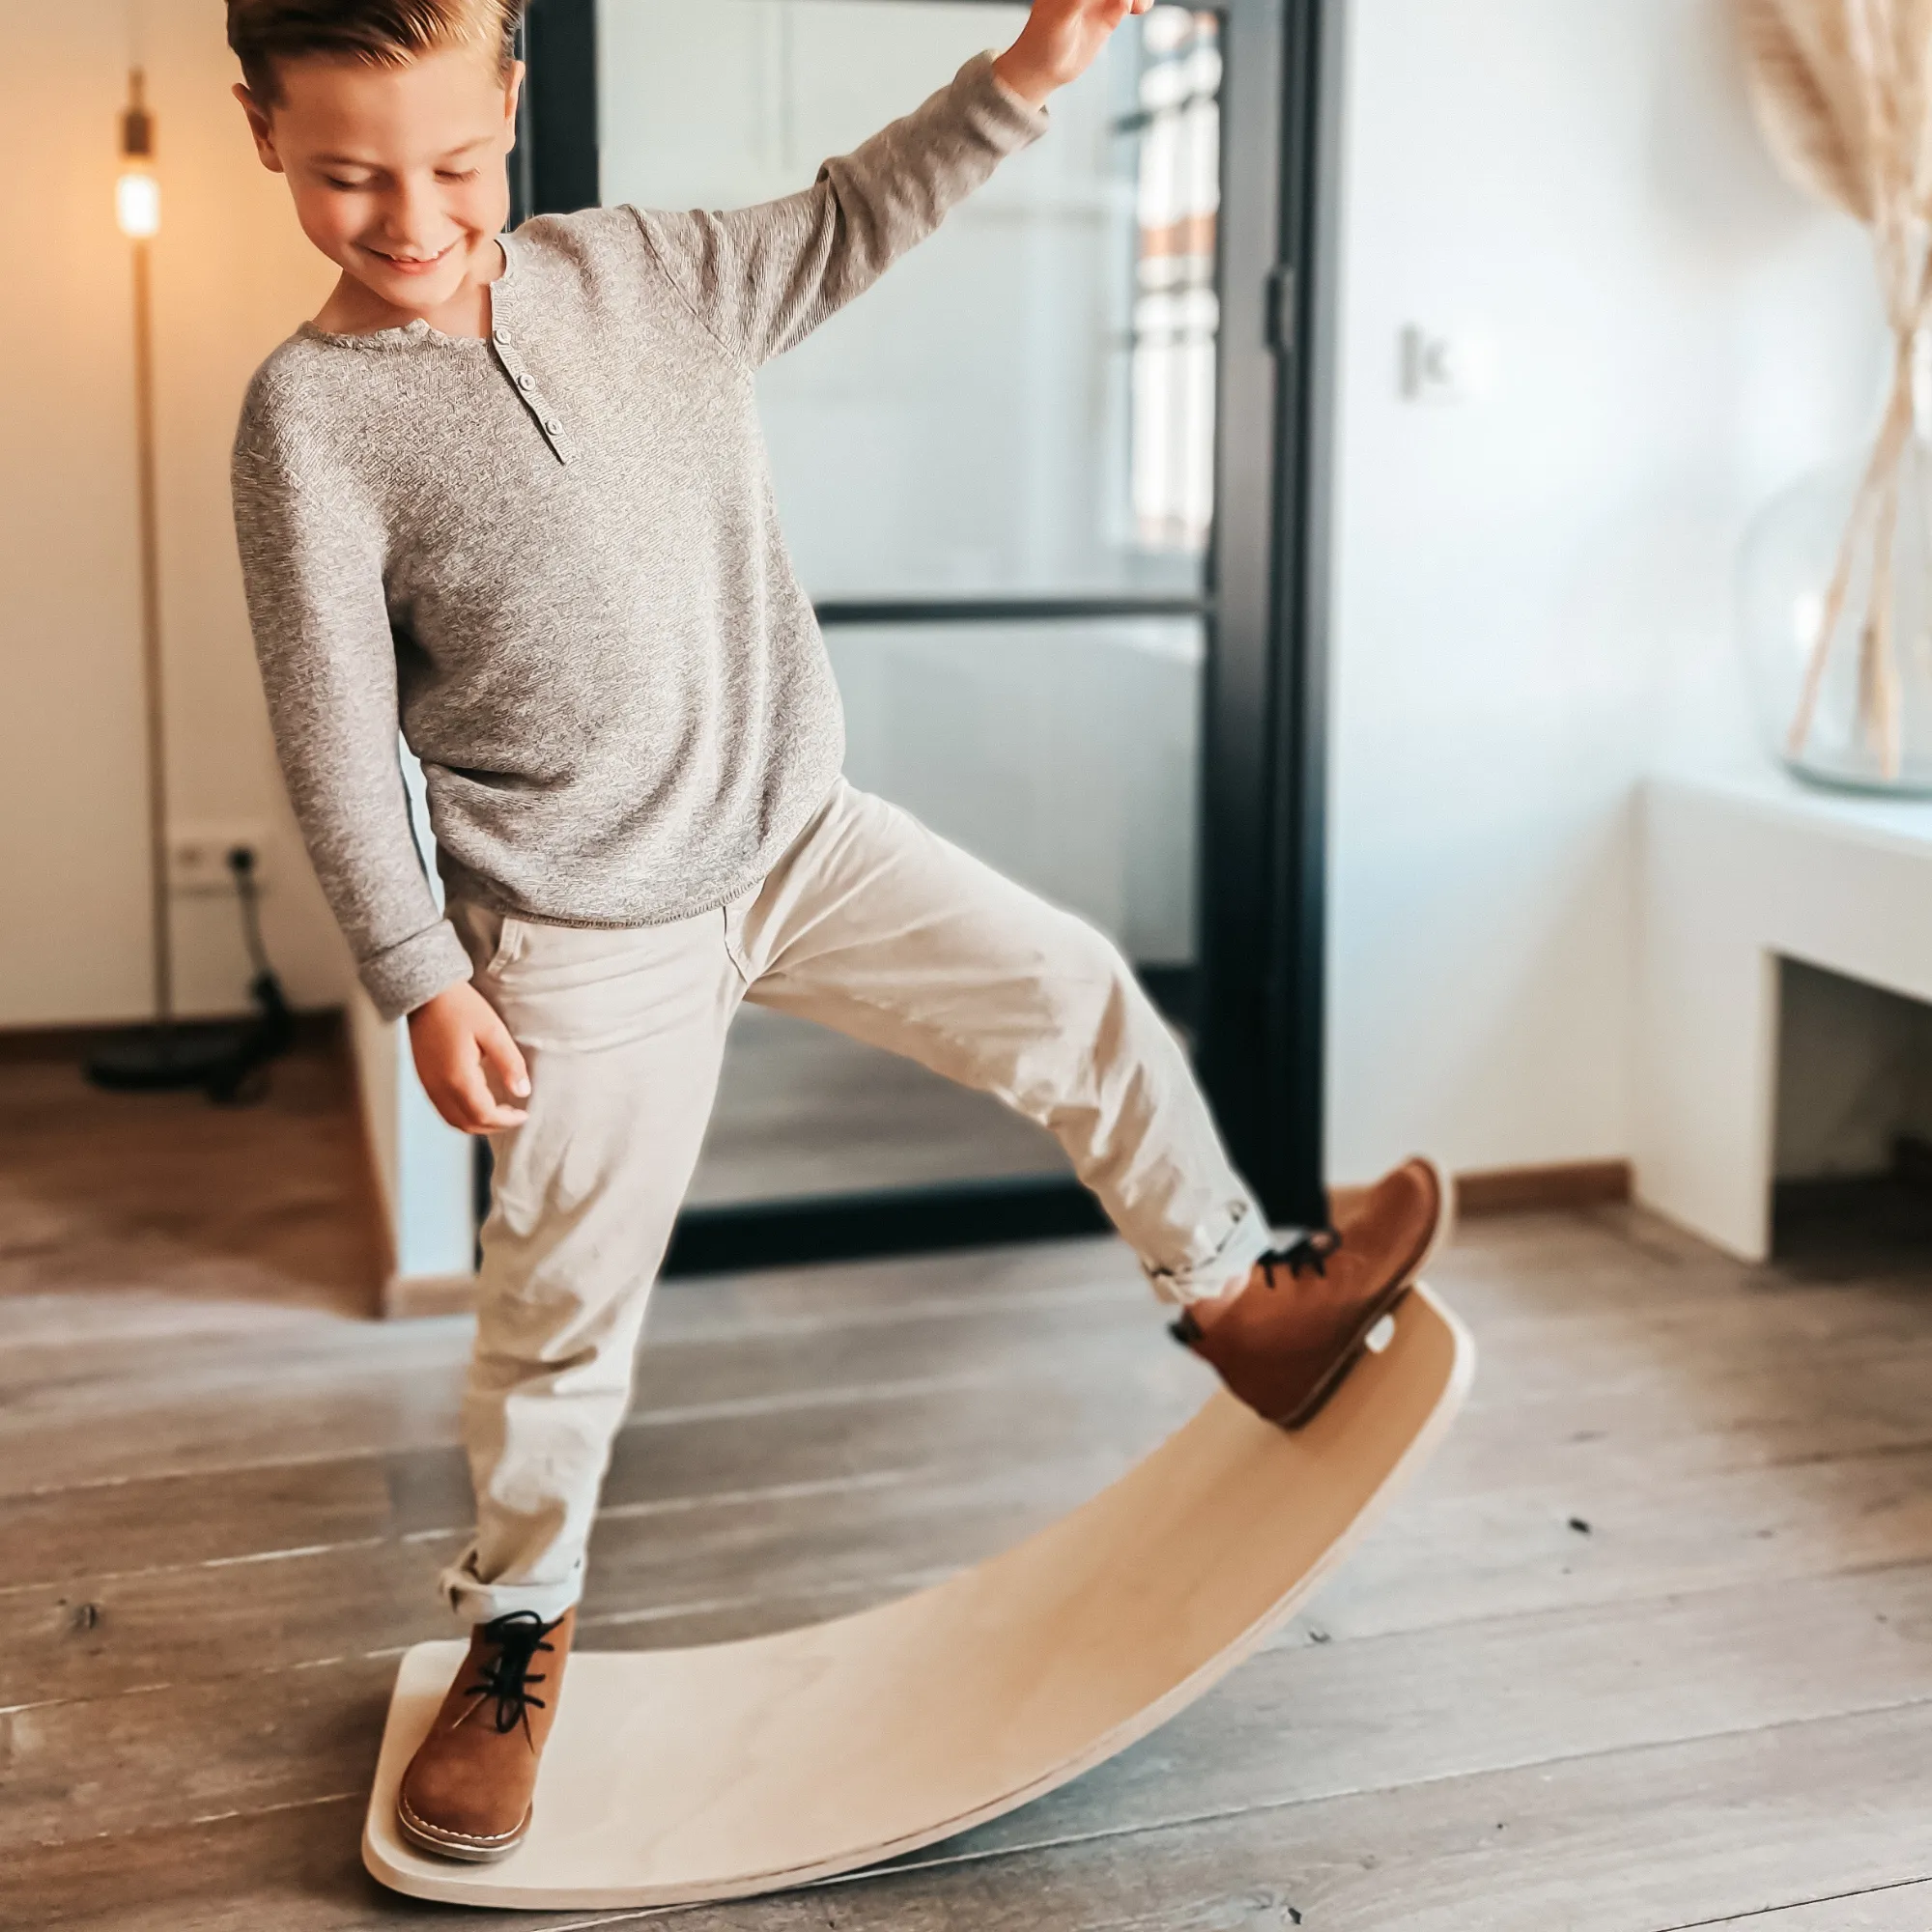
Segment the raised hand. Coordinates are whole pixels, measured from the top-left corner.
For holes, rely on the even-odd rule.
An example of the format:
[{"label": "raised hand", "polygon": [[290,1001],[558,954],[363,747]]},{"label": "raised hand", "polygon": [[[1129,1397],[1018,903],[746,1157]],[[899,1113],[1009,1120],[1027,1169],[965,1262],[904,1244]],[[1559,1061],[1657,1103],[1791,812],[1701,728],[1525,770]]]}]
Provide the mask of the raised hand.
[{"label": "raised hand", "polygon": [[1148,13],[1154,0],[1034,0],[1029,21],[1014,43],[995,61],[995,72],[1009,89],[1037,107],[1054,91],[1080,76],[1094,60],[1108,39],[1128,14]]}]

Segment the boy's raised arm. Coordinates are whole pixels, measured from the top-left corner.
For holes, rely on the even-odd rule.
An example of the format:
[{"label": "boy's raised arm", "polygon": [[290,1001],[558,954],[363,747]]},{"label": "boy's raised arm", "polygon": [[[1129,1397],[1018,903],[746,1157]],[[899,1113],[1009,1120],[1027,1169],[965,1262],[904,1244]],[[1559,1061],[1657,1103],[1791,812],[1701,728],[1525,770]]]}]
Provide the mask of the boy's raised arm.
[{"label": "boy's raised arm", "polygon": [[935,230],[948,210],[983,183],[1003,157],[1036,139],[1047,125],[1043,103],[1052,91],[1084,71],[1124,16],[1147,11],[1152,0],[1037,0],[1026,28],[1006,53],[978,55],[942,90],[846,156],[826,161],[811,188],[781,200],[724,213],[636,212],[651,248],[705,325],[729,352],[753,366],[783,352],[872,283],[895,259]]},{"label": "boy's raised arm", "polygon": [[385,1018],[399,1017],[470,974],[470,962],[454,929],[441,915],[415,844],[399,760],[395,659],[383,583],[384,548],[380,526],[338,475],[292,465],[252,405],[243,417],[233,468],[235,513],[246,594],[277,750],[307,848],[330,906],[349,940],[362,982]]}]

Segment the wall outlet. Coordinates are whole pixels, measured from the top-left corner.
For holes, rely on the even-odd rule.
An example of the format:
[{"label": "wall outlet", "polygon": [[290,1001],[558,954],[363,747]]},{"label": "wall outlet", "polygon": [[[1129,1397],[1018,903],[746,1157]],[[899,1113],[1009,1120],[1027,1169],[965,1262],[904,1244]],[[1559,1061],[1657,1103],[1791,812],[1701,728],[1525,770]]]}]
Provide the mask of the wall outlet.
[{"label": "wall outlet", "polygon": [[169,890],[178,895],[232,895],[236,880],[229,864],[229,853],[243,847],[254,854],[254,873],[258,889],[267,890],[273,882],[269,829],[260,822],[237,822],[183,825],[172,830],[168,841]]}]

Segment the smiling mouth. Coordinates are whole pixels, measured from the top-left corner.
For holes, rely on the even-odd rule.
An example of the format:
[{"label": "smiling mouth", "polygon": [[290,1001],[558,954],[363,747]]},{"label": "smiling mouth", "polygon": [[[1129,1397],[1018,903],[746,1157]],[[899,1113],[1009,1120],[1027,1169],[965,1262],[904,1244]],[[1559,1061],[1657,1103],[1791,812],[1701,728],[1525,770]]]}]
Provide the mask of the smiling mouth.
[{"label": "smiling mouth", "polygon": [[453,241],[434,256],[410,258],[393,255],[381,250],[372,249],[366,250],[394,270],[407,274],[417,274],[425,272],[441,263],[458,244]]}]

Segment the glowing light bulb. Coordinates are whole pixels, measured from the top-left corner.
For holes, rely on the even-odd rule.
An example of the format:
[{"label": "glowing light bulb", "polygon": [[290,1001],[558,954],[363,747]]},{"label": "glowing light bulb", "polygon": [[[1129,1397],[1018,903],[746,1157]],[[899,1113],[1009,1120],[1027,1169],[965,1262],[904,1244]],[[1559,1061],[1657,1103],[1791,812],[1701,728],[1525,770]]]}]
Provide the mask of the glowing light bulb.
[{"label": "glowing light bulb", "polygon": [[121,174],[116,184],[115,202],[117,222],[123,234],[131,239],[149,239],[156,234],[160,224],[160,199],[158,182],[146,169],[130,168]]},{"label": "glowing light bulb", "polygon": [[122,232],[130,239],[145,240],[157,234],[160,218],[159,186],[153,171],[155,149],[154,120],[146,105],[144,77],[139,68],[130,71],[128,100],[121,119],[122,171],[116,183],[116,217]]}]

